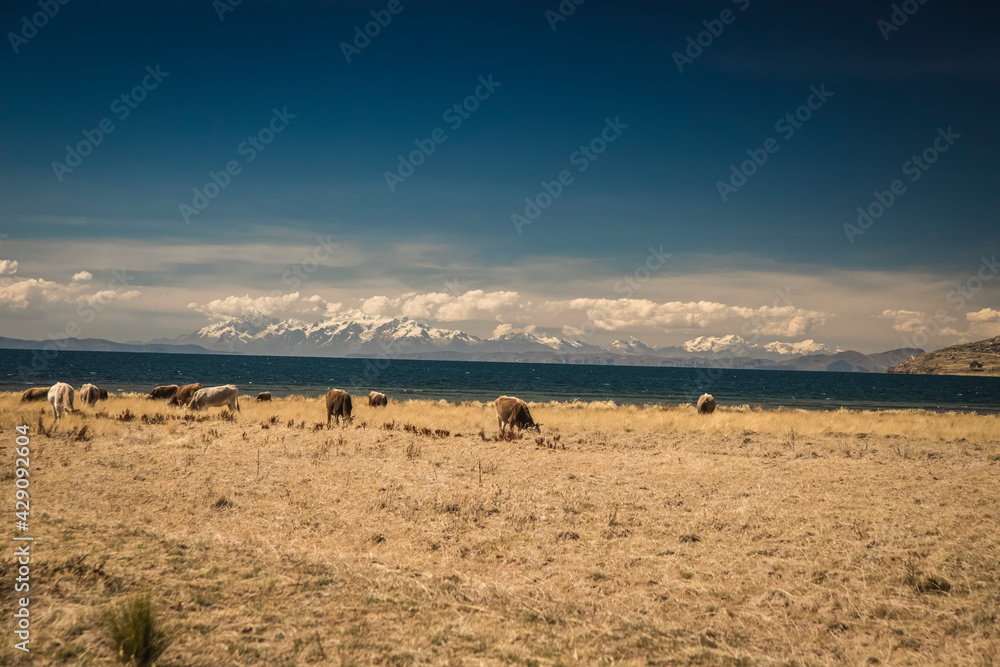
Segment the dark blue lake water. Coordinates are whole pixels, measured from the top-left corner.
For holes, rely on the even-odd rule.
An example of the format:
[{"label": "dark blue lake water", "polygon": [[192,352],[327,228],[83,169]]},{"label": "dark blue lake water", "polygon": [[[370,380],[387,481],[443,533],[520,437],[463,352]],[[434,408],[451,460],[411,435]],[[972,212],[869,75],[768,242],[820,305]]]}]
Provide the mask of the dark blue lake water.
[{"label": "dark blue lake water", "polygon": [[148,391],[156,385],[201,382],[207,386],[234,383],[247,395],[267,390],[277,397],[290,394],[320,395],[335,386],[359,394],[375,388],[397,399],[491,400],[504,392],[528,400],[613,400],[618,403],[693,403],[702,392],[711,392],[720,404],[747,404],[764,407],[786,406],[813,409],[910,408],[936,410],[972,410],[991,413],[1000,411],[1000,378],[953,376],[914,376],[879,374],[611,366],[362,359],[63,351],[46,361],[37,350],[0,350],[0,390],[19,391],[30,386],[46,386],[61,380],[77,387],[89,381],[111,391]]}]

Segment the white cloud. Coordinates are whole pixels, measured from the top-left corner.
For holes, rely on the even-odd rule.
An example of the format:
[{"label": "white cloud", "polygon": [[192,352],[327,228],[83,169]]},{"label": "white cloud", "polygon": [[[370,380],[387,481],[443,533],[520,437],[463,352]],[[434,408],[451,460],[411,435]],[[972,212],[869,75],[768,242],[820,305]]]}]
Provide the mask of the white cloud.
[{"label": "white cloud", "polygon": [[90,272],[86,271],[81,271],[73,275],[72,280],[74,282],[78,282],[87,281],[91,280],[93,276]]},{"label": "white cloud", "polygon": [[[225,319],[238,316],[246,309],[254,309],[267,316],[289,314],[293,311],[305,310],[310,302],[303,298],[300,305],[300,292],[294,292],[282,295],[254,297],[248,295],[240,296],[233,295],[222,299],[215,299],[203,305],[189,304],[189,308],[214,319]],[[292,308],[298,304],[300,308]]]},{"label": "white cloud", "polygon": [[94,294],[90,295],[81,295],[77,297],[77,302],[91,306],[99,305],[104,306],[116,301],[123,301],[137,298],[142,295],[142,292],[135,290],[131,290],[123,292],[118,292],[114,290],[101,290]]},{"label": "white cloud", "polygon": [[367,299],[362,303],[361,310],[365,314],[373,316],[382,316],[387,315],[393,310],[398,307],[399,299],[391,299],[386,296],[374,296]]},{"label": "white cloud", "polygon": [[492,316],[501,311],[515,306],[519,299],[519,293],[512,291],[485,292],[482,290],[471,290],[442,305],[438,310],[437,319],[443,321],[450,321],[469,320]]},{"label": "white cloud", "polygon": [[978,311],[966,313],[966,317],[970,325],[968,331],[964,334],[963,339],[971,341],[1000,336],[1000,310],[989,308],[985,308]]},{"label": "white cloud", "polygon": [[505,335],[522,333],[534,335],[544,340],[550,340],[555,341],[555,338],[547,338],[542,334],[536,333],[537,329],[536,325],[532,324],[522,327],[516,327],[510,323],[501,323],[492,332],[491,337],[496,338]]},{"label": "white cloud", "polygon": [[882,313],[881,317],[893,320],[892,324],[892,328],[897,331],[905,333],[912,333],[916,331],[921,330],[929,319],[926,313],[918,311],[885,309]]},{"label": "white cloud", "polygon": [[745,334],[761,334],[783,336],[800,336],[828,320],[829,314],[797,308],[792,306],[763,306],[756,308],[733,306],[711,301],[685,302],[678,301],[661,303],[643,299],[603,299],[580,298],[571,300],[546,302],[543,307],[554,312],[562,312],[566,310],[582,310],[596,328],[612,331],[634,328],[653,327],[669,330],[703,329],[731,320],[746,320],[741,326]]},{"label": "white cloud", "polygon": [[18,269],[18,262],[15,260],[0,260],[0,276],[5,275],[12,275],[16,273]]},{"label": "white cloud", "polygon": [[432,293],[420,294],[406,300],[400,307],[401,313],[405,316],[417,319],[438,319],[437,314],[439,309],[444,305],[450,302],[454,297],[444,293],[430,292]]},{"label": "white cloud", "polygon": [[400,315],[418,319],[426,319],[445,322],[491,318],[516,306],[521,296],[516,292],[508,291],[486,292],[482,290],[471,290],[458,296],[439,292],[432,292],[420,294],[412,292],[395,297],[380,295],[364,299],[360,308],[366,315],[391,317]]},{"label": "white cloud", "polygon": [[493,331],[490,336],[492,338],[497,338],[504,335],[510,334],[514,329],[513,325],[509,323],[502,323],[496,327]]},{"label": "white cloud", "polygon": [[114,301],[129,300],[139,297],[142,293],[137,290],[120,291],[109,289],[99,290],[93,293],[87,293],[87,286],[79,283],[62,284],[42,279],[31,278],[0,283],[0,308],[11,313],[26,314],[30,317],[36,317],[41,313],[50,311],[55,312],[61,307],[72,304],[84,304],[89,306],[109,304]]},{"label": "white cloud", "polygon": [[940,311],[933,316],[920,311],[887,309],[882,312],[882,318],[892,319],[892,328],[900,333],[911,334],[922,333],[926,335],[938,335],[951,336],[960,335],[958,331],[951,327],[943,326],[958,321],[955,317],[945,315]]},{"label": "white cloud", "polygon": [[736,316],[748,319],[747,333],[766,335],[771,336],[798,337],[808,334],[816,327],[825,324],[832,316],[831,314],[797,308],[790,306],[763,306],[755,310],[735,308]]},{"label": "white cloud", "polygon": [[979,311],[966,313],[966,319],[972,324],[1000,322],[1000,310],[989,308],[985,308]]},{"label": "white cloud", "polygon": [[52,281],[31,278],[7,283],[0,286],[0,305],[12,310],[24,310],[30,307],[42,307],[50,304],[70,302],[76,297],[71,288]]}]

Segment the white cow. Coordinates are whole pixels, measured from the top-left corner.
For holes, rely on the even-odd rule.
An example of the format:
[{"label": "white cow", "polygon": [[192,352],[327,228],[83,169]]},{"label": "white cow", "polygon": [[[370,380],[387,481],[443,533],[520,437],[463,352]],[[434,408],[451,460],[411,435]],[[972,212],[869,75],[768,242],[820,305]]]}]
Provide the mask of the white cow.
[{"label": "white cow", "polygon": [[205,408],[226,406],[232,411],[239,411],[238,394],[238,389],[235,385],[227,384],[227,385],[203,388],[197,391],[193,396],[187,406],[187,410],[197,410]]},{"label": "white cow", "polygon": [[74,411],[74,398],[75,392],[72,386],[66,383],[58,382],[49,389],[47,396],[49,402],[52,406],[57,420],[65,413]]},{"label": "white cow", "polygon": [[101,397],[101,389],[90,383],[88,383],[83,385],[78,393],[79,398],[83,404],[92,406],[96,404]]}]

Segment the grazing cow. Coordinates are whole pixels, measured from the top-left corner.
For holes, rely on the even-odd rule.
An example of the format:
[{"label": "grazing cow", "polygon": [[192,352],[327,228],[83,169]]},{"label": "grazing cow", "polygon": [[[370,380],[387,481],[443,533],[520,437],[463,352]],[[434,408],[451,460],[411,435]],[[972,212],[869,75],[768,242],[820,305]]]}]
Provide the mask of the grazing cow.
[{"label": "grazing cow", "polygon": [[20,402],[24,403],[37,401],[46,400],[50,387],[36,387],[34,388],[30,388],[24,391],[21,395]]},{"label": "grazing cow", "polygon": [[187,409],[192,411],[206,408],[227,406],[230,411],[240,411],[238,399],[238,388],[234,385],[228,384],[222,386],[203,388],[196,391],[187,406]]},{"label": "grazing cow", "polygon": [[698,398],[697,405],[697,412],[700,414],[710,414],[714,412],[716,408],[716,403],[713,396],[707,393],[705,393]]},{"label": "grazing cow", "polygon": [[49,402],[52,406],[57,420],[65,413],[74,411],[74,399],[75,391],[69,384],[60,382],[52,386],[49,390],[47,396]]},{"label": "grazing cow", "polygon": [[197,391],[203,388],[202,383],[194,383],[179,387],[168,402],[168,405],[177,405],[182,407],[186,406]]},{"label": "grazing cow", "polygon": [[89,383],[80,388],[79,397],[82,403],[91,406],[95,405],[100,400],[106,400],[108,396],[108,391]]},{"label": "grazing cow", "polygon": [[334,388],[329,391],[326,395],[327,417],[327,426],[329,427],[331,419],[335,417],[339,426],[341,423],[341,417],[343,417],[345,425],[353,420],[352,415],[352,401],[350,395],[343,390]]},{"label": "grazing cow", "polygon": [[259,402],[268,402],[272,400],[272,396],[271,396],[270,392],[260,392],[255,399]]},{"label": "grazing cow", "polygon": [[168,399],[172,398],[179,388],[178,385],[165,385],[163,386],[159,386],[153,389],[147,397],[147,399]]},{"label": "grazing cow", "polygon": [[527,405],[524,401],[516,397],[500,396],[495,402],[496,411],[499,429],[503,431],[505,424],[511,430],[515,427],[519,429],[531,429],[540,433],[540,425],[534,422]]},{"label": "grazing cow", "polygon": [[368,405],[371,407],[386,407],[388,402],[387,397],[382,393],[374,391],[371,391],[368,398]]}]

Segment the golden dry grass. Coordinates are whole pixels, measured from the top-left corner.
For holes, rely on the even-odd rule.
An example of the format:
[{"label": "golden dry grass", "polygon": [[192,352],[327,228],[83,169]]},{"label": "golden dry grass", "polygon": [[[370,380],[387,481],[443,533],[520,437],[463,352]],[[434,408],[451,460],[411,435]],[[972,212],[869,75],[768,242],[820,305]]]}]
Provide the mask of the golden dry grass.
[{"label": "golden dry grass", "polygon": [[[637,408],[595,404],[533,404],[544,434],[497,442],[493,409],[483,404],[395,403],[375,411],[355,396],[355,425],[327,430],[322,399],[293,397],[259,405],[245,399],[234,422],[213,409],[204,421],[185,421],[183,411],[135,396],[117,397],[64,418],[48,437],[37,431],[54,423],[47,404],[19,405],[15,394],[0,394],[0,443],[6,462],[0,482],[12,498],[14,425],[32,425],[32,664],[106,664],[114,658],[102,623],[106,609],[136,594],[151,593],[177,637],[162,659],[162,665],[447,664],[788,664],[990,664],[1000,652],[1000,549],[1000,417],[965,414],[773,411],[728,408],[703,418],[690,406]],[[14,608],[11,549],[1,555],[3,617]],[[0,650],[0,663],[15,660],[10,638]]]}]

